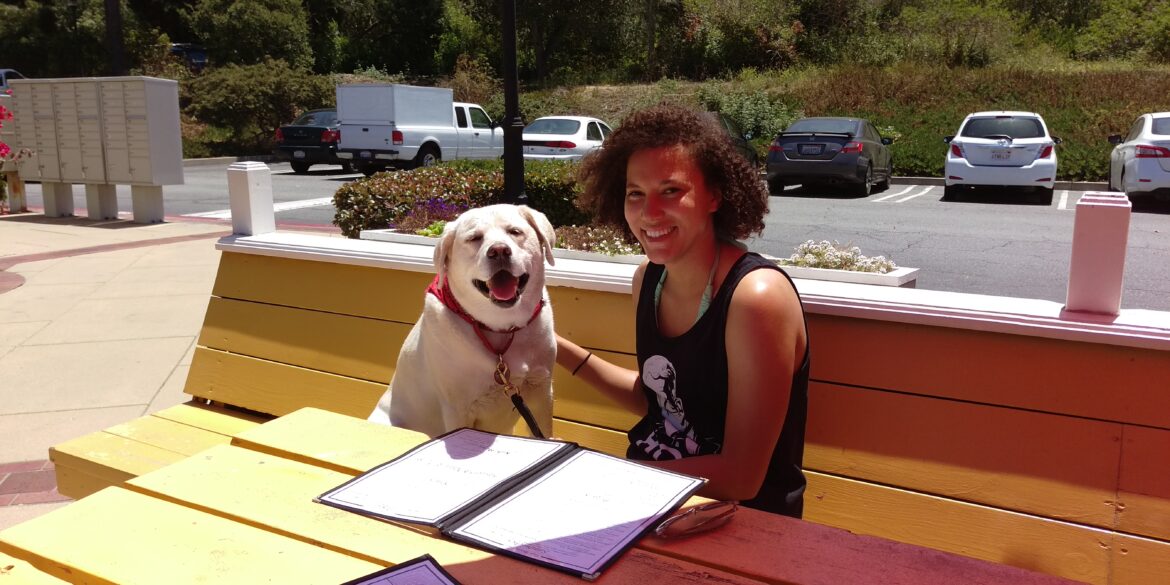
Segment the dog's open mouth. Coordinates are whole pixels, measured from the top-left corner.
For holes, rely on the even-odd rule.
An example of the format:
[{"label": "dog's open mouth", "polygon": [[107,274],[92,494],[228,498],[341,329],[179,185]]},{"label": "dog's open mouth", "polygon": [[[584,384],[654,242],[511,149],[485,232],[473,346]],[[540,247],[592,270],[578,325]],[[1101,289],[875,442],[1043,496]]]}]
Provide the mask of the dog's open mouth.
[{"label": "dog's open mouth", "polygon": [[473,285],[486,297],[498,306],[511,307],[517,303],[527,284],[530,276],[526,273],[517,277],[505,270],[501,270],[493,275],[489,281],[473,280]]}]

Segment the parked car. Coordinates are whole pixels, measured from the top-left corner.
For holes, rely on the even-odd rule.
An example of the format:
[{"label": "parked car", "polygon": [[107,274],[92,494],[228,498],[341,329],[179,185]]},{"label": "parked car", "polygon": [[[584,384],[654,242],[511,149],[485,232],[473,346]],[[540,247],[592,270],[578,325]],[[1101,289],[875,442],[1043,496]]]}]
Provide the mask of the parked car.
[{"label": "parked car", "polygon": [[888,188],[892,173],[891,139],[883,138],[871,122],[865,119],[850,117],[814,117],[797,120],[778,135],[769,148],[766,169],[769,191],[780,192],[786,185],[845,185],[858,195],[867,196],[878,186]]},{"label": "parked car", "polygon": [[343,161],[337,157],[337,148],[340,138],[339,123],[336,110],[332,108],[307,111],[290,124],[279,127],[276,131],[274,153],[279,160],[288,161],[294,172],[300,174],[306,173],[313,164],[340,164],[346,172],[352,172],[351,161]]},{"label": "parked car", "polygon": [[750,142],[750,136],[743,132],[740,127],[735,121],[725,114],[716,112],[709,112],[708,115],[712,116],[715,120],[727,133],[729,138],[735,147],[754,168],[759,167],[759,156],[754,147]]},{"label": "parked car", "polygon": [[11,95],[11,90],[9,86],[9,80],[14,79],[26,79],[26,77],[14,69],[6,68],[0,68],[0,93],[7,95]]},{"label": "parked car", "polygon": [[200,45],[192,43],[171,43],[169,49],[170,54],[175,56],[182,60],[187,67],[194,73],[199,73],[208,65],[208,57],[206,49]]},{"label": "parked car", "polygon": [[1136,119],[1125,137],[1118,134],[1109,136],[1108,141],[1115,145],[1110,157],[1109,190],[1125,192],[1129,196],[1153,195],[1161,200],[1170,200],[1170,112],[1144,114]]},{"label": "parked car", "polygon": [[963,187],[986,186],[1032,187],[1043,195],[1051,196],[1057,172],[1057,158],[1055,147],[1062,140],[1051,136],[1043,118],[1038,113],[1014,111],[989,111],[969,114],[962,122],[957,135],[944,137],[944,142],[949,143],[944,170],[944,197],[953,199]]},{"label": "parked car", "polygon": [[603,142],[612,132],[609,125],[597,118],[576,116],[549,116],[536,119],[523,129],[523,154],[525,159],[548,160],[579,160],[589,153],[602,147]]}]

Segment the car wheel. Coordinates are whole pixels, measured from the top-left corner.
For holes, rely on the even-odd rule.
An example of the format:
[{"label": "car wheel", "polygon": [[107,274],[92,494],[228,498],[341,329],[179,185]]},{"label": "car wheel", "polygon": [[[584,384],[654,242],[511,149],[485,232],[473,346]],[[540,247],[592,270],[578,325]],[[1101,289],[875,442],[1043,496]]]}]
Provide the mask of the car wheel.
[{"label": "car wheel", "polygon": [[873,171],[872,165],[867,165],[864,181],[856,187],[856,194],[862,197],[868,197],[873,191],[874,186]]},{"label": "car wheel", "polygon": [[368,178],[383,169],[375,165],[359,163],[355,163],[356,170]]},{"label": "car wheel", "polygon": [[1051,205],[1053,200],[1054,190],[1053,188],[1047,188],[1037,187],[1033,194],[1033,201],[1038,204]]},{"label": "car wheel", "polygon": [[290,165],[295,174],[303,174],[307,173],[310,167],[310,163],[300,162],[290,162]]},{"label": "car wheel", "polygon": [[352,162],[341,162],[342,171],[346,173],[352,173],[356,171]]},{"label": "car wheel", "polygon": [[948,200],[953,201],[959,199],[959,186],[944,186],[943,200]]},{"label": "car wheel", "polygon": [[441,161],[441,155],[437,148],[431,144],[426,144],[420,148],[414,160],[414,164],[415,168],[433,166]]},{"label": "car wheel", "polygon": [[774,178],[767,181],[769,193],[774,195],[783,193],[785,186],[783,182],[778,178]]}]

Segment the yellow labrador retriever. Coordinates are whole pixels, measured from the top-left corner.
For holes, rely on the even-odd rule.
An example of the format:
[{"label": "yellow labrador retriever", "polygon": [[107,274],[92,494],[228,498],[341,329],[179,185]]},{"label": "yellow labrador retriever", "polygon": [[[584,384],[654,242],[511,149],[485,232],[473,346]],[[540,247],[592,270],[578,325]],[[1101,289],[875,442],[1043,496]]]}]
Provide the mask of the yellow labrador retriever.
[{"label": "yellow labrador retriever", "polygon": [[544,436],[551,432],[553,397],[551,375],[556,352],[552,313],[545,290],[545,261],[553,265],[552,245],[555,240],[553,227],[544,214],[525,206],[502,204],[468,210],[446,225],[433,255],[437,274],[426,295],[423,313],[404,341],[390,385],[369,417],[371,421],[420,431],[432,437],[464,426],[499,433],[512,433],[520,415],[511,396],[518,393]]}]

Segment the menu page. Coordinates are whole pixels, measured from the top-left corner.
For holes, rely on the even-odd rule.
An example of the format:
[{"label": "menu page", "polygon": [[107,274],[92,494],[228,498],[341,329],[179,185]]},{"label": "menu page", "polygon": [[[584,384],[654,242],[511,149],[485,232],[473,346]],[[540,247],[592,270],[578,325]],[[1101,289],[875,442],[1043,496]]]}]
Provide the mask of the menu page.
[{"label": "menu page", "polygon": [[342,585],[461,585],[428,554],[386,569],[381,570],[369,575],[343,583]]},{"label": "menu page", "polygon": [[485,494],[505,480],[536,465],[565,447],[564,443],[501,435],[469,429],[461,429],[435,439],[396,459],[374,469],[321,496],[318,500],[356,511],[407,521],[433,525],[443,518]]},{"label": "menu page", "polygon": [[581,573],[587,577],[596,576],[609,561],[628,547],[634,539],[696,491],[706,480],[651,467],[589,450],[580,450],[527,486],[467,520],[450,532],[452,536]]}]

